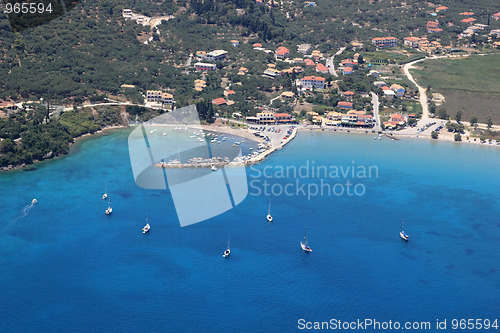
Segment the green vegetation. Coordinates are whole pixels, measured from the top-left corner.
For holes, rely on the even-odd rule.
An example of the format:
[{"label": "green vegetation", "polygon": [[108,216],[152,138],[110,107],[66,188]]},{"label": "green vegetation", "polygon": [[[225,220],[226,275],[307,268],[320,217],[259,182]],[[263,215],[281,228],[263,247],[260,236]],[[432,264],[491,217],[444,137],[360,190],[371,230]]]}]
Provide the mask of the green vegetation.
[{"label": "green vegetation", "polygon": [[44,106],[37,106],[34,110],[22,111],[12,115],[7,119],[0,119],[0,159],[0,167],[14,166],[24,164],[30,164],[37,160],[42,160],[65,154],[69,151],[69,146],[73,141],[74,137],[89,133],[93,133],[110,123],[116,124],[122,121],[118,109],[105,108],[95,116],[91,110],[85,110],[65,112],[60,118],[48,117]]},{"label": "green vegetation", "polygon": [[[491,54],[483,56],[471,56],[467,58],[457,59],[446,59],[430,60],[420,63],[419,66],[423,66],[423,70],[413,70],[413,74],[417,81],[424,86],[432,85],[432,90],[443,94],[446,99],[443,105],[447,112],[453,114],[456,112],[461,112],[461,116],[469,118],[476,113],[479,122],[486,122],[489,115],[494,123],[500,123],[500,113],[496,112],[500,98],[500,65],[500,54]],[[439,115],[440,118],[447,119],[448,113],[445,118]]]},{"label": "green vegetation", "polygon": [[435,131],[432,131],[431,134],[431,138],[434,139],[438,139],[439,135],[439,133]]}]

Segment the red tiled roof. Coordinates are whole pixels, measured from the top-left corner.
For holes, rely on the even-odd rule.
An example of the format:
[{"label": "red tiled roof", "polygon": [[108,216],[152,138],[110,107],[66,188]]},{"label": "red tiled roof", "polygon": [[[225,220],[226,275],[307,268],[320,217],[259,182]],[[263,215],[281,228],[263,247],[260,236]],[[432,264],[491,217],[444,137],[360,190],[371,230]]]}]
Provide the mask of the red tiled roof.
[{"label": "red tiled roof", "polygon": [[236,93],[232,90],[228,90],[226,93],[229,95],[234,94]]},{"label": "red tiled roof", "polygon": [[400,114],[391,114],[391,119],[399,119],[403,120],[405,118]]},{"label": "red tiled roof", "polygon": [[260,43],[255,43],[254,42],[253,47],[262,47],[262,44]]},{"label": "red tiled roof", "polygon": [[475,14],[472,12],[461,12],[463,13],[459,13],[459,15],[467,16],[471,16]]},{"label": "red tiled roof", "polygon": [[212,102],[214,104],[218,105],[222,105],[227,103],[225,99],[223,98],[215,98],[217,99],[213,99]]},{"label": "red tiled roof", "polygon": [[428,28],[428,31],[433,32],[441,32],[444,30],[440,28]]},{"label": "red tiled roof", "polygon": [[313,62],[311,59],[305,59],[304,61],[307,67],[308,66],[315,66],[314,60]]},{"label": "red tiled roof", "polygon": [[439,22],[432,21],[428,21],[427,23],[427,27],[437,27],[439,24]]},{"label": "red tiled roof", "polygon": [[446,10],[449,8],[445,6],[439,6],[441,7],[437,7],[436,10],[440,11],[441,10]]},{"label": "red tiled roof", "polygon": [[320,63],[319,62],[316,66],[316,70],[322,72],[328,71],[328,68],[322,64]]},{"label": "red tiled roof", "polygon": [[349,102],[342,101],[338,102],[337,106],[345,106],[352,107],[353,105],[353,103]]},{"label": "red tiled roof", "polygon": [[344,70],[344,72],[352,72],[353,70],[353,68],[351,67],[345,67]]},{"label": "red tiled roof", "polygon": [[384,90],[392,90],[390,88],[386,86],[382,86],[381,89]]},{"label": "red tiled roof", "polygon": [[289,54],[290,50],[285,47],[278,47],[277,51],[276,49],[276,54],[279,55],[284,55]]},{"label": "red tiled roof", "polygon": [[474,18],[469,18],[461,20],[461,22],[468,23],[470,23],[476,21],[476,19]]},{"label": "red tiled roof", "polygon": [[491,16],[497,17],[500,17],[500,12],[496,13]]},{"label": "red tiled roof", "polygon": [[311,76],[307,76],[305,77],[301,80],[305,80],[320,81],[325,81],[325,78],[321,77]]},{"label": "red tiled roof", "polygon": [[346,91],[345,93],[344,91],[344,96],[350,96],[354,95],[354,92],[350,91]]},{"label": "red tiled roof", "polygon": [[274,115],[275,119],[276,117],[285,118],[291,118],[291,115],[287,113],[275,113]]}]

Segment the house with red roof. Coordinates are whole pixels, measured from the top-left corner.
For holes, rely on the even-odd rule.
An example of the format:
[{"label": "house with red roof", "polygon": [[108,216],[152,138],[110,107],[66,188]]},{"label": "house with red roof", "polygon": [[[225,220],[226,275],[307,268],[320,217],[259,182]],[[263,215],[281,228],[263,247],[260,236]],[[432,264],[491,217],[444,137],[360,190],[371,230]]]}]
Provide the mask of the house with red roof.
[{"label": "house with red roof", "polygon": [[315,67],[316,65],[313,60],[309,59],[305,59],[304,62],[307,68],[308,67]]},{"label": "house with red roof", "polygon": [[292,116],[290,114],[286,113],[274,113],[274,118],[277,124],[278,123],[290,123],[294,122],[294,120]]},{"label": "house with red roof", "polygon": [[307,89],[311,89],[314,87],[318,89],[325,89],[325,78],[321,77],[313,76],[306,76],[300,80],[303,87]]},{"label": "house with red roof", "polygon": [[477,20],[474,18],[468,18],[466,19],[462,19],[461,22],[471,24]]},{"label": "house with red roof", "polygon": [[287,58],[290,52],[290,50],[285,47],[278,47],[278,48],[275,53],[277,58],[279,58],[283,59]]},{"label": "house with red roof", "polygon": [[340,101],[339,103],[338,101],[337,107],[344,109],[353,109],[353,104],[352,102]]},{"label": "house with red roof", "polygon": [[260,43],[254,43],[252,46],[255,48],[262,48],[262,44]]},{"label": "house with red roof", "polygon": [[435,21],[428,21],[426,26],[428,27],[426,28],[435,28],[439,26],[439,22]]},{"label": "house with red roof", "polygon": [[496,20],[498,21],[500,18],[500,12],[496,13],[491,16]]},{"label": "house with red roof", "polygon": [[316,72],[325,73],[323,74],[329,73],[329,69],[327,67],[320,63],[318,63],[315,68]]},{"label": "house with red roof", "polygon": [[443,11],[447,11],[448,9],[448,7],[444,6],[440,6],[436,8],[436,12]]},{"label": "house with red roof", "polygon": [[400,114],[391,114],[390,122],[396,122],[400,125],[404,125],[404,124],[406,121],[405,117]]},{"label": "house with red roof", "polygon": [[461,12],[463,13],[459,13],[459,15],[464,16],[472,16],[475,14],[472,12]]},{"label": "house with red roof", "polygon": [[225,90],[224,93],[225,96],[227,97],[235,95],[235,92],[232,90]]},{"label": "house with red roof", "polygon": [[212,100],[212,103],[218,106],[223,105],[227,105],[227,101],[223,98],[217,98]]},{"label": "house with red roof", "polygon": [[352,91],[346,91],[341,94],[347,99],[350,100],[352,100],[353,97],[355,93]]},{"label": "house with red roof", "polygon": [[353,70],[353,68],[351,67],[344,67],[343,70],[343,75],[347,75],[352,74]]},{"label": "house with red roof", "polygon": [[443,32],[443,29],[439,28],[428,28],[428,33],[439,33]]}]

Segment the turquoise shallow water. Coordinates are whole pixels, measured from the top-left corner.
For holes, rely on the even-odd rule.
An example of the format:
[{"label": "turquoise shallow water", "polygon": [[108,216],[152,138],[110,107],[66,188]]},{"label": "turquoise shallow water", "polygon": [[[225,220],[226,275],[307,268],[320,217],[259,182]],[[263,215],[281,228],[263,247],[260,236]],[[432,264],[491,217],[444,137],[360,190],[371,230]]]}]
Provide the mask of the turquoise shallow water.
[{"label": "turquoise shallow water", "polygon": [[[334,317],[343,321],[372,318],[382,321],[434,321],[438,318],[497,318],[500,295],[500,203],[498,199],[500,151],[494,147],[414,140],[401,141],[373,140],[372,136],[301,132],[293,142],[258,165],[247,169],[248,180],[253,184],[246,199],[236,208],[210,220],[183,228],[179,226],[169,190],[144,190],[135,185],[129,161],[126,130],[118,130],[107,136],[87,139],[74,146],[75,151],[66,157],[40,164],[36,170],[0,174],[0,286],[0,332],[112,331],[127,332],[179,331],[184,332],[284,332],[297,331],[297,320],[327,321]],[[276,172],[281,167],[298,168],[308,164],[318,166],[376,166],[379,177],[323,180],[331,185],[348,181],[365,186],[365,195],[314,195],[309,198],[301,194],[272,196],[273,224],[265,222],[269,197],[256,194],[266,180],[275,190],[296,184],[296,179],[276,176],[265,178],[263,172]],[[105,203],[100,199],[106,183],[115,210],[110,217],[104,215]],[[306,226],[312,253],[307,255],[298,247]],[[400,222],[404,214],[410,240],[407,244],[399,238]],[[148,207],[152,228],[147,236],[140,233]],[[36,197],[39,203],[25,217],[19,218],[21,210]],[[221,258],[229,233],[231,237],[232,256],[227,260]],[[300,185],[319,185],[321,178],[299,178]]]}]

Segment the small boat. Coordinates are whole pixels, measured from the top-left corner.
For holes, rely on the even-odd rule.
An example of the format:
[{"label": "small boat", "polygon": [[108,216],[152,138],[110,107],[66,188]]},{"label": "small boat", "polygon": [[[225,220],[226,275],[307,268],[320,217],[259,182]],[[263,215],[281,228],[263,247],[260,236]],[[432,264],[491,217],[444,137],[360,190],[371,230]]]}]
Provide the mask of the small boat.
[{"label": "small boat", "polygon": [[306,229],[305,228],[305,232],[303,241],[300,242],[301,247],[303,251],[308,253],[313,251],[312,250],[307,244],[306,231]]},{"label": "small boat", "polygon": [[103,194],[101,199],[104,200],[108,198],[107,189],[105,186],[105,193]]},{"label": "small boat", "polygon": [[230,241],[228,238],[228,244],[227,248],[224,252],[222,256],[225,258],[228,258],[230,255]]},{"label": "small boat", "polygon": [[32,202],[32,204],[36,204],[37,203],[37,199],[33,199]]},{"label": "small boat", "polygon": [[212,164],[211,166],[211,170],[213,171],[217,171],[217,167],[216,166]]},{"label": "small boat", "polygon": [[266,217],[268,221],[268,222],[272,222],[273,220],[273,218],[270,213],[271,201],[270,199],[269,204],[268,213]]},{"label": "small boat", "polygon": [[168,134],[165,132],[164,131],[163,136],[166,136]]},{"label": "small boat", "polygon": [[150,131],[150,134],[152,134],[156,132],[157,130],[158,129],[154,129]]},{"label": "small boat", "polygon": [[409,237],[409,235],[405,233],[404,228],[404,219],[403,217],[401,230],[400,232],[400,236],[403,240],[408,241]]},{"label": "small boat", "polygon": [[146,224],[142,229],[142,233],[144,234],[148,232],[149,232],[150,228],[149,221],[149,211],[146,219],[147,224],[146,222]]},{"label": "small boat", "polygon": [[109,199],[108,202],[108,207],[105,211],[106,215],[111,215],[112,211],[112,209],[111,204]]}]

